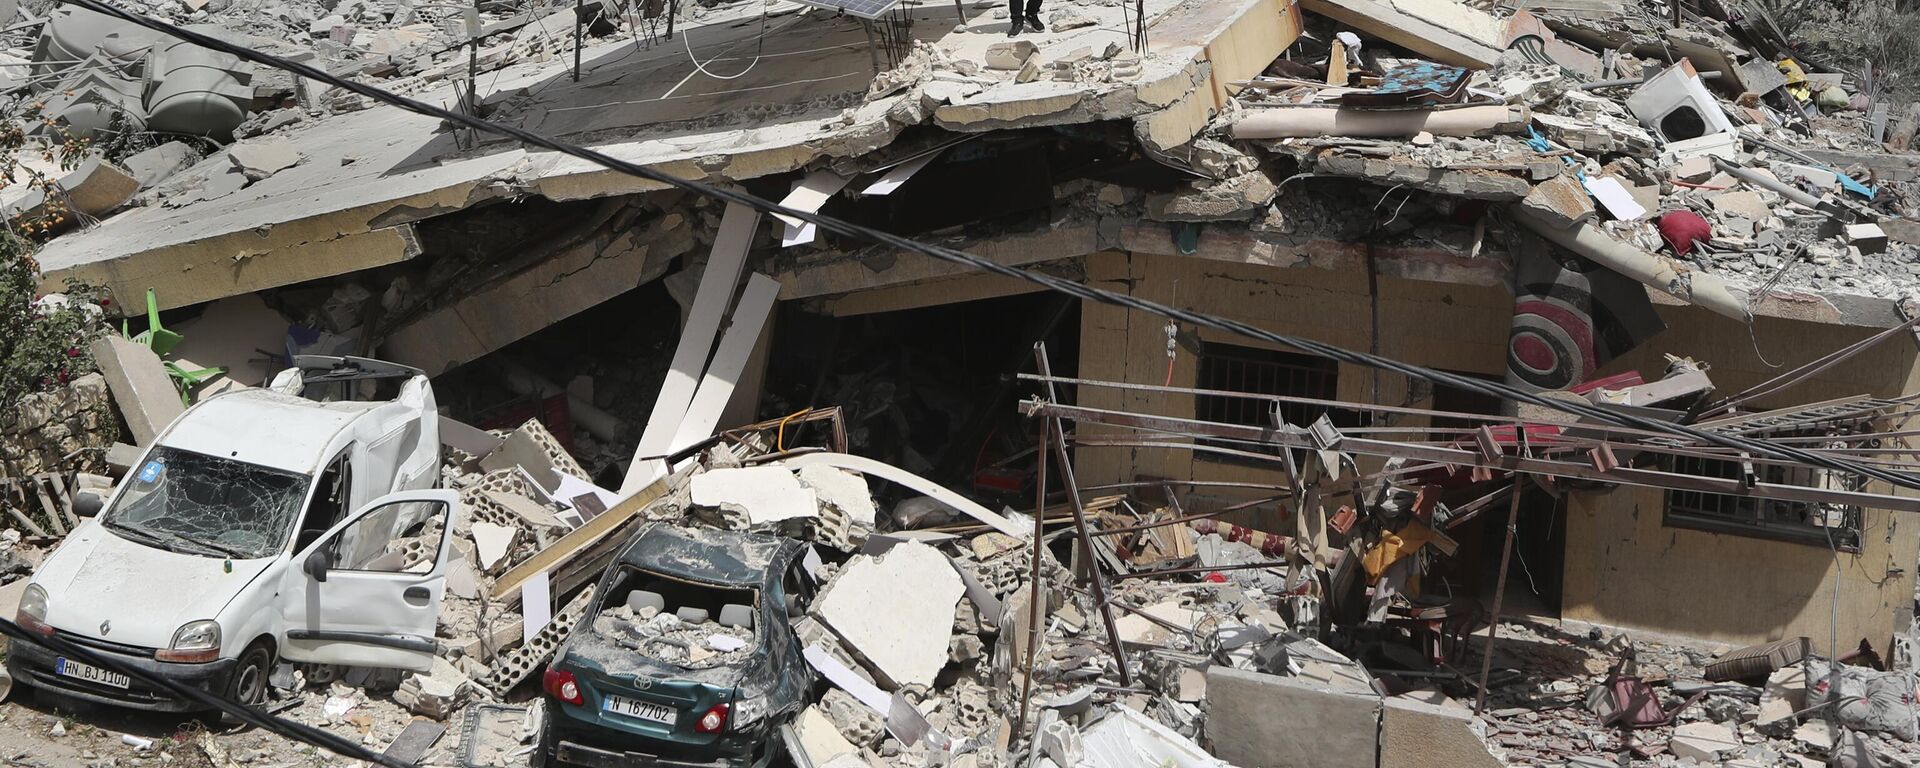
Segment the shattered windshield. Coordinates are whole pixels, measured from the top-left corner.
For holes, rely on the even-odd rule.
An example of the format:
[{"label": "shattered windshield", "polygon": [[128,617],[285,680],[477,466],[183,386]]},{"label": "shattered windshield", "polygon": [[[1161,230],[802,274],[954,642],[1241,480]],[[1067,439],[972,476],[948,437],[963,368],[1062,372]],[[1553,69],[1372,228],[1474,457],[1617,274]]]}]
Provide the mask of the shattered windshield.
[{"label": "shattered windshield", "polygon": [[297,515],[309,481],[302,475],[161,446],[156,448],[127,478],[128,487],[101,519],[102,525],[125,538],[160,548],[201,555],[246,558],[266,557],[278,551]]}]

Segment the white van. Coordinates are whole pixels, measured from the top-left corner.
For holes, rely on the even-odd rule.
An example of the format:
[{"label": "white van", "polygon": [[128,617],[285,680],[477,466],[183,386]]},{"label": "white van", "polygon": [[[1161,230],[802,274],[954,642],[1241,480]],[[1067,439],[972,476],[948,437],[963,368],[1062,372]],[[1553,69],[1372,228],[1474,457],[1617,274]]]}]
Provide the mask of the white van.
[{"label": "white van", "polygon": [[[433,393],[427,378],[415,369],[359,358],[302,358],[268,387],[214,396],[190,408],[164,431],[104,503],[79,504],[92,513],[39,567],[23,595],[15,620],[30,631],[63,638],[118,662],[255,707],[268,699],[270,673],[279,660],[426,671],[431,666],[452,532],[460,511],[456,493],[438,489],[440,446]],[[30,687],[84,700],[154,710],[186,710],[193,705],[111,669],[68,659],[28,643],[15,643],[6,661],[11,675]],[[312,395],[360,390],[382,384],[399,386],[397,396],[383,401],[318,401]]]}]

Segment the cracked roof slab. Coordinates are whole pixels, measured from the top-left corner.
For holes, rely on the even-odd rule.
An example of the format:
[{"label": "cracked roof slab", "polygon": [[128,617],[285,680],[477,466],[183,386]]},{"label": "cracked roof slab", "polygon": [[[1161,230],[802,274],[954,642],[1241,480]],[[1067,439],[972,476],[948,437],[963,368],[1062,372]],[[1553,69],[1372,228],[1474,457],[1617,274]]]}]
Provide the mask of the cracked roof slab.
[{"label": "cracked roof slab", "polygon": [[[478,80],[501,118],[587,144],[609,155],[684,177],[714,181],[741,180],[796,170],[819,158],[858,156],[888,144],[905,126],[929,120],[959,130],[1135,118],[1145,138],[1177,143],[1192,137],[1224,96],[1224,83],[1262,69],[1298,35],[1299,13],[1290,0],[1148,2],[1150,50],[1135,78],[1113,83],[995,82],[977,93],[932,105],[920,85],[846,109],[839,88],[865,92],[871,54],[848,37],[849,20],[818,12],[781,11],[768,24],[787,24],[760,47],[758,16],[691,27],[676,49],[695,41],[720,66],[740,66],[749,51],[794,54],[762,74],[712,83],[694,74],[683,50],[636,49],[626,40],[589,47],[581,84],[572,83],[566,61],[511,65]],[[531,194],[567,201],[649,191],[660,186],[571,158],[501,142],[463,150],[435,119],[377,105],[358,112],[305,120],[262,139],[293,142],[302,156],[299,164],[236,190],[220,186],[231,166],[223,152],[168,180],[153,205],[127,210],[89,229],[56,238],[39,255],[49,290],[74,277],[104,284],[120,307],[143,306],[145,289],[154,288],[164,309],[400,262],[420,253],[407,224],[495,199]],[[959,30],[952,6],[917,8],[915,30],[941,49],[965,58],[1004,38],[1004,21],[991,19],[992,1],[964,6],[970,20]],[[1050,57],[1124,38],[1119,7],[1098,6],[1094,27],[1028,36]],[[453,103],[452,84],[441,82],[408,94],[428,103]],[[660,92],[626,90],[629,83],[681,83]],[[961,106],[980,118],[941,119],[939,110]],[[753,122],[728,125],[714,115],[749,115]],[[1071,103],[1062,103],[1062,86],[1074,86]]]}]

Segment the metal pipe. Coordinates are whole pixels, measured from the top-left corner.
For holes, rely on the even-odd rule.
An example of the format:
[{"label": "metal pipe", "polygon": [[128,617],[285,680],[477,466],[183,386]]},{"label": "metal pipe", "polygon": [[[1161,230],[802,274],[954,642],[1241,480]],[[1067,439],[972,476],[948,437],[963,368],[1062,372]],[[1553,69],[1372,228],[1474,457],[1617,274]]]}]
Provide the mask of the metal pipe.
[{"label": "metal pipe", "polygon": [[1508,213],[1514,220],[1550,241],[1650,287],[1722,315],[1745,322],[1750,316],[1745,300],[1732,293],[1720,277],[1695,270],[1681,271],[1668,259],[1617,239],[1589,221],[1570,228],[1563,228],[1520,206],[1508,206]]}]

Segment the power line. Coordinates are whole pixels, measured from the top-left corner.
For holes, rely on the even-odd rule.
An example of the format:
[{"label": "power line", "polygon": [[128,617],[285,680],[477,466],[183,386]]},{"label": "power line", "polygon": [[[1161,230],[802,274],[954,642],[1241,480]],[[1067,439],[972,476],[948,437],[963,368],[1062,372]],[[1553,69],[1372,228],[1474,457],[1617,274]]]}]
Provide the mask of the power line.
[{"label": "power line", "polygon": [[1047,275],[1007,266],[957,250],[928,244],[809,211],[789,208],[743,192],[685,179],[526,130],[409,99],[366,84],[344,79],[324,70],[275,56],[115,7],[96,0],[66,0],[73,4],[252,62],[330,84],[379,102],[457,125],[501,135],[614,170],[767,213],[794,218],[850,238],[865,240],[1034,284],[1082,299],[1141,311],[1183,322],[1285,346],[1341,362],[1394,372],[1493,397],[1522,402],[1615,425],[1665,433],[1770,458],[1787,460],[1875,479],[1906,488],[1920,489],[1920,475],[1888,470],[1803,449],[1740,436],[1720,434],[1578,402],[1556,400],[1507,385],[1431,369],[1308,339],[1271,332],[1239,321],[1184,310]]},{"label": "power line", "polygon": [[404,762],[370,750],[358,743],[315,727],[269,714],[104,656],[88,648],[55,635],[42,635],[28,631],[7,618],[0,618],[0,633],[18,643],[22,642],[48,649],[63,658],[79,660],[94,666],[122,673],[137,681],[209,709],[216,709],[243,722],[283,737],[323,748],[342,756],[393,768],[414,768]]}]

